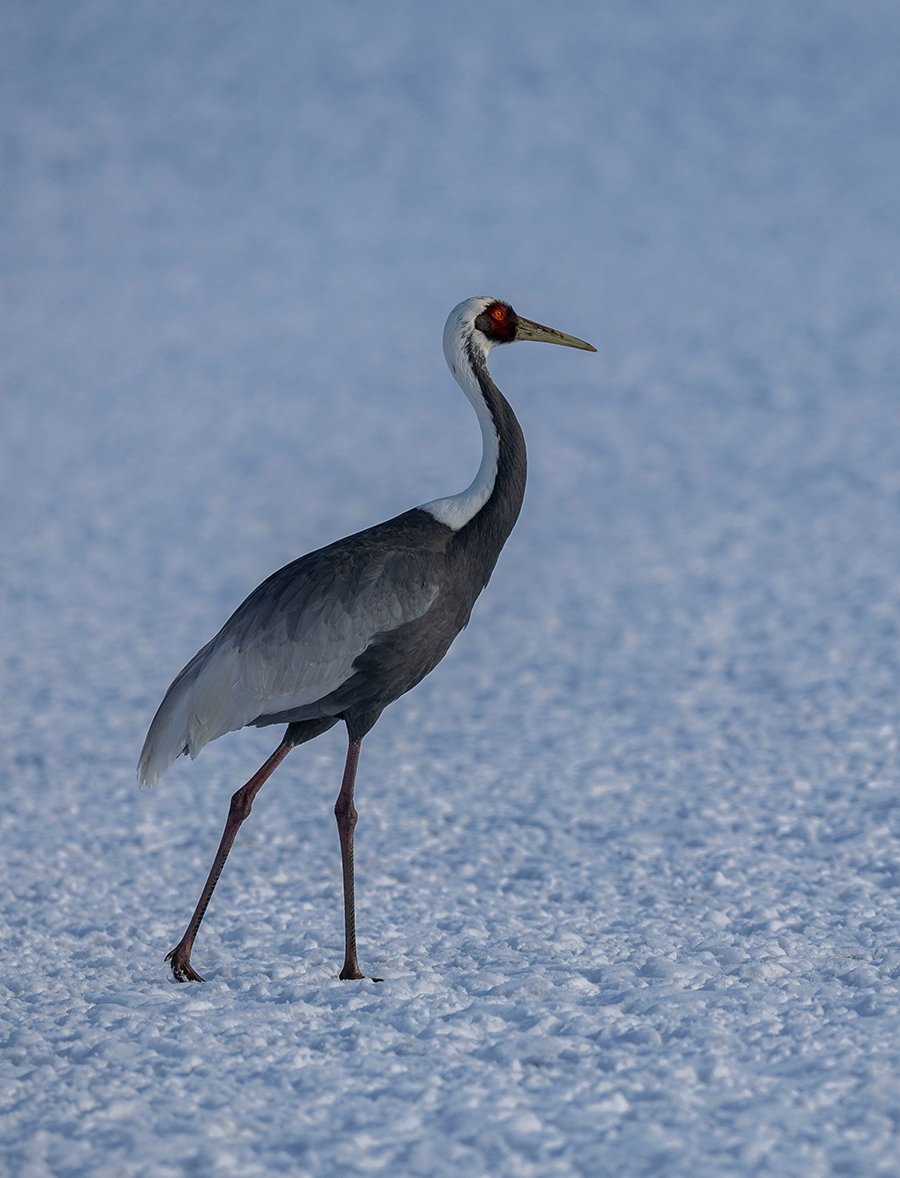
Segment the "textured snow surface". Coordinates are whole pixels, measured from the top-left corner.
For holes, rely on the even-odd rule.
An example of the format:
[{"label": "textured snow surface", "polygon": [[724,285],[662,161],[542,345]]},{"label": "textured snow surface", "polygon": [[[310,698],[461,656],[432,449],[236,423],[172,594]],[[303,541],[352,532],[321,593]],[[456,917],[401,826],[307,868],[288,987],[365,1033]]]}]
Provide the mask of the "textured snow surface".
[{"label": "textured snow surface", "polygon": [[[18,1178],[377,1174],[536,1178],[576,1175],[896,1175],[900,1169],[900,864],[897,853],[900,746],[900,9],[892,0],[519,4],[118,3],[6,1],[0,19],[1,548],[0,1173]],[[233,734],[173,768],[155,793],[138,791],[133,769],[145,730],[169,680],[260,579],[302,551],[468,484],[478,464],[479,428],[440,355],[444,316],[462,297],[505,296],[524,314],[597,343],[599,356],[527,345],[495,353],[492,371],[518,409],[531,449],[525,511],[470,626],[438,671],[386,714],[362,747],[358,871],[361,962],[384,982],[342,983],[339,858],[332,811],[345,747],[340,729],[293,753],[262,792],[236,846],[195,947],[205,986],[172,984],[162,958],[180,936],[204,880],[232,793],[273,748],[280,730]]]}]

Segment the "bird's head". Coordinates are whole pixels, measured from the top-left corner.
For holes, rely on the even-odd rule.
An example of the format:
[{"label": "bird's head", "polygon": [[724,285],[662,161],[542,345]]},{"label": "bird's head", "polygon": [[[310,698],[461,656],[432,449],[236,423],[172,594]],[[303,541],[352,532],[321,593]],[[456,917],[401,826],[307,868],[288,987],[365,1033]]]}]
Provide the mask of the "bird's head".
[{"label": "bird's head", "polygon": [[449,315],[445,329],[444,338],[445,353],[452,369],[456,370],[455,359],[459,352],[473,345],[485,357],[495,345],[522,341],[545,342],[596,352],[594,346],[576,337],[542,325],[518,315],[511,305],[502,300],[485,296],[478,296],[462,301]]}]

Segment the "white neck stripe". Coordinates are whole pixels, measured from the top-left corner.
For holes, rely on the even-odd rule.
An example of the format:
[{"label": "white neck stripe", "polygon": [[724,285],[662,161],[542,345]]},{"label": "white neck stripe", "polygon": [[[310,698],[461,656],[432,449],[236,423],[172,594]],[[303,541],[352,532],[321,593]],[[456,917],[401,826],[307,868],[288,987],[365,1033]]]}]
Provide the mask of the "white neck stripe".
[{"label": "white neck stripe", "polygon": [[[495,484],[499,459],[499,437],[489,408],[472,366],[469,348],[480,346],[473,339],[470,325],[464,322],[461,315],[451,315],[444,332],[444,351],[447,362],[456,380],[473,406],[481,427],[483,451],[480,467],[472,483],[462,492],[424,504],[421,509],[428,512],[440,522],[457,531],[469,523],[488,500]],[[483,348],[485,357],[489,348]]]}]

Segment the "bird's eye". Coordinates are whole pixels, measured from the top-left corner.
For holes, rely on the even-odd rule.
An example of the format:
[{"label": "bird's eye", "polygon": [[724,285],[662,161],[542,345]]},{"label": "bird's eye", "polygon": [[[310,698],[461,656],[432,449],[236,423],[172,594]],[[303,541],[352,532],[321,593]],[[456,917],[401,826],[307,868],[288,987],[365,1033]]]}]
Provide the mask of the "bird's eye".
[{"label": "bird's eye", "polygon": [[516,314],[508,304],[498,301],[494,301],[486,307],[482,313],[475,319],[474,326],[488,337],[493,343],[509,343],[515,338],[516,324]]}]

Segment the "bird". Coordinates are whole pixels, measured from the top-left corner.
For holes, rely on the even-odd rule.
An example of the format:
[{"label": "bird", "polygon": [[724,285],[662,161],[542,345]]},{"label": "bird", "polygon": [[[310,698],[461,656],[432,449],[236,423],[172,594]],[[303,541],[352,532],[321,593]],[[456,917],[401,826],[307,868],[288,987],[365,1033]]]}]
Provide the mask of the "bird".
[{"label": "bird", "polygon": [[152,786],[182,753],[194,759],[208,742],[245,727],[287,724],[282,740],[256,773],[232,795],[225,826],[207,880],[182,938],[166,957],[176,982],[204,981],[190,962],[195,938],[236,836],[264,783],[292,749],[344,722],[349,742],[335,810],[341,854],[344,930],[342,980],[363,979],[357,952],[354,874],[355,785],[362,741],[388,705],[417,685],[441,660],[467,621],[521,512],[526,480],[525,436],[511,407],[491,377],[486,360],[495,346],[528,340],[596,352],[594,345],[518,315],[507,301],[480,295],[463,301],[450,312],[443,334],[443,349],[450,371],[475,410],[482,434],[482,458],[473,482],[462,492],[434,500],[298,558],[265,579],[175,677],[152,720],[137,764],[140,784]]}]

